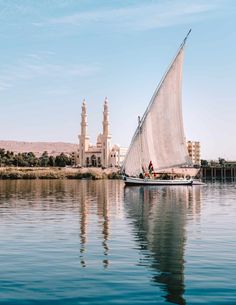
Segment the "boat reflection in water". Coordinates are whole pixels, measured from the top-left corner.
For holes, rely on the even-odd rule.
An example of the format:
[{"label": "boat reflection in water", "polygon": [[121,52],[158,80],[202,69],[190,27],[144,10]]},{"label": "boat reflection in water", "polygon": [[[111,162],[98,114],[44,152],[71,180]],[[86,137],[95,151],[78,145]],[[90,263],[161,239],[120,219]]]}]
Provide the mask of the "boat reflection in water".
[{"label": "boat reflection in water", "polygon": [[[53,181],[1,181],[0,186],[0,215],[1,225],[0,236],[2,255],[2,262],[9,262],[2,264],[3,279],[7,279],[9,284],[5,294],[5,300],[12,300],[11,304],[17,304],[16,300],[24,300],[30,304],[30,297],[36,290],[42,300],[52,300],[51,296],[58,300],[69,300],[67,304],[74,304],[70,298],[73,293],[76,304],[83,303],[84,298],[89,298],[88,304],[113,304],[114,300],[123,304],[149,304],[156,300],[178,304],[185,304],[184,258],[185,256],[186,226],[188,219],[192,219],[200,214],[201,191],[200,186],[137,187],[125,188],[122,181]],[[18,287],[23,284],[27,288],[17,289],[14,296],[10,287],[14,286]],[[54,286],[49,289],[49,278]]]},{"label": "boat reflection in water", "polygon": [[184,265],[185,263],[184,256],[186,237],[186,232],[185,227],[188,216],[192,218],[200,213],[201,193],[201,189],[199,186],[191,187],[173,187],[146,187],[125,188],[125,206],[130,219],[133,223],[134,231],[144,258],[140,259],[140,264],[144,264],[153,270],[152,281],[156,284],[165,292],[164,297],[167,302],[178,304],[186,304],[184,297],[185,288],[184,279]]}]

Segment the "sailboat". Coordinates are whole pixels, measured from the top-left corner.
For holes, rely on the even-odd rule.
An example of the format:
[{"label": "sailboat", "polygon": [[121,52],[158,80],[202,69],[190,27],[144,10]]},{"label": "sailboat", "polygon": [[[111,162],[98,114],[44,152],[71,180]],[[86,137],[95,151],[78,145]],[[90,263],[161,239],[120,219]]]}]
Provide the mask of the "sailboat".
[{"label": "sailboat", "polygon": [[[126,185],[192,185],[193,180],[183,177],[176,179],[173,174],[177,168],[186,167],[191,167],[192,163],[188,154],[184,132],[182,113],[182,70],[184,54],[184,48],[188,37],[191,31],[191,28],[180,46],[177,53],[163,77],[154,93],[148,106],[142,118],[138,122],[138,126],[134,134],[123,164],[122,169],[124,176],[124,181]],[[170,179],[160,179],[160,176],[164,177],[163,173]],[[166,175],[168,171],[173,175]]]}]

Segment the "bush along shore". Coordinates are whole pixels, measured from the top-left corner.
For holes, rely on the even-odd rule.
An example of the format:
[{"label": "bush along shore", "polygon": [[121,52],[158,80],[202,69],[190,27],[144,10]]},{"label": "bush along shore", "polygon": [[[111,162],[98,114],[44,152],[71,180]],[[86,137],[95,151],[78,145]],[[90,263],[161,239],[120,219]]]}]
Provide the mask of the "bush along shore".
[{"label": "bush along shore", "polygon": [[0,167],[0,179],[4,180],[9,179],[89,179],[93,180],[102,179],[122,179],[118,169],[111,169],[91,168],[83,168],[79,169],[75,168],[46,167],[42,168],[38,167],[31,168],[23,167]]},{"label": "bush along shore", "polygon": [[50,156],[47,151],[43,152],[41,156],[37,157],[33,152],[16,153],[0,148],[0,179],[94,179],[92,180],[101,179],[121,179],[121,175],[119,174],[119,170],[116,168],[103,169],[99,168],[80,168],[80,169],[71,167],[73,163],[73,159],[71,155],[67,155],[63,153],[56,156]]}]

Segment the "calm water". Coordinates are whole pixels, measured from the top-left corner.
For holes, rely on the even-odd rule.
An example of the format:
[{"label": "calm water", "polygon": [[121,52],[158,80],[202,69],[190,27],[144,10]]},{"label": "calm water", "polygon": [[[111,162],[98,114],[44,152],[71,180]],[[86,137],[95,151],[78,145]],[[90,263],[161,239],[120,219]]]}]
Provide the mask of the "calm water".
[{"label": "calm water", "polygon": [[56,181],[0,181],[0,304],[115,304],[166,304],[170,302],[176,304],[236,304],[236,188],[231,184],[210,184],[206,186],[182,187],[138,187],[124,188],[122,181]]}]

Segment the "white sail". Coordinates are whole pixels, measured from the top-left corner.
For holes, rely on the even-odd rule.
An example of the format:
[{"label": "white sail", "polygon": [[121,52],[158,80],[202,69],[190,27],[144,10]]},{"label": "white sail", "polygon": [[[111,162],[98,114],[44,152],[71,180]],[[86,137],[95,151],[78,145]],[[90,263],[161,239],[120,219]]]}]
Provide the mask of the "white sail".
[{"label": "white sail", "polygon": [[185,39],[178,52],[173,62],[161,82],[154,94],[146,111],[134,135],[125,159],[123,167],[126,174],[135,176],[147,169],[150,161],[152,161],[155,172],[162,169],[188,164],[191,164],[187,149],[183,126],[182,109],[182,70]]}]

